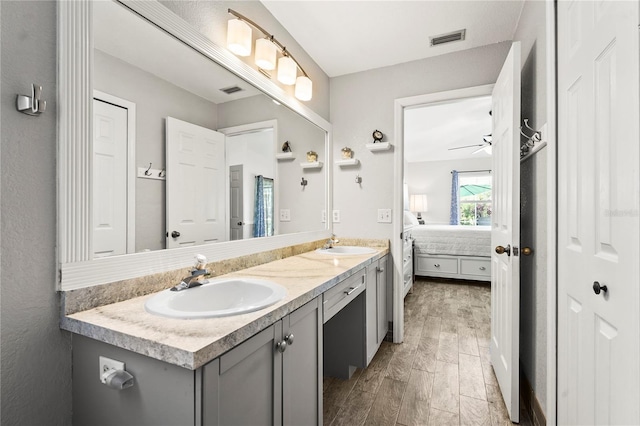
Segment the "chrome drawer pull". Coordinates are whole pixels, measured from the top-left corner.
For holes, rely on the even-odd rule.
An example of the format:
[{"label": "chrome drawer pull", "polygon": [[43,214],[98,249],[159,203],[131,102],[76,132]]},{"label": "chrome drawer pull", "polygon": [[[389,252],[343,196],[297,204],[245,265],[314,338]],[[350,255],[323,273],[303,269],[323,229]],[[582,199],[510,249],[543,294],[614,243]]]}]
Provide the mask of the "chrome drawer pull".
[{"label": "chrome drawer pull", "polygon": [[479,267],[480,270],[484,271],[486,268],[483,266]]},{"label": "chrome drawer pull", "polygon": [[345,291],[343,292],[347,295],[353,294],[352,293],[356,290],[361,286],[356,286],[358,287],[350,287],[350,290],[349,291]]},{"label": "chrome drawer pull", "polygon": [[436,264],[438,263],[434,264],[434,267],[438,268],[439,266],[440,268],[440,264]]}]

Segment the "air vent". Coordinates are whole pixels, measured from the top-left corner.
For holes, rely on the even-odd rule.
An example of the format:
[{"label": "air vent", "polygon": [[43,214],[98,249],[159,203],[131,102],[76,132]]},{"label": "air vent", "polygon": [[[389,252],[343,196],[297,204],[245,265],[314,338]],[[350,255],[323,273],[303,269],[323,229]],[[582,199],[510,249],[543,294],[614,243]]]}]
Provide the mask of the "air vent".
[{"label": "air vent", "polygon": [[430,45],[435,46],[453,42],[465,40],[466,29],[463,29],[449,33],[436,36],[430,37]]},{"label": "air vent", "polygon": [[223,92],[229,95],[241,91],[245,90],[237,86],[232,86],[230,87],[219,89]]}]

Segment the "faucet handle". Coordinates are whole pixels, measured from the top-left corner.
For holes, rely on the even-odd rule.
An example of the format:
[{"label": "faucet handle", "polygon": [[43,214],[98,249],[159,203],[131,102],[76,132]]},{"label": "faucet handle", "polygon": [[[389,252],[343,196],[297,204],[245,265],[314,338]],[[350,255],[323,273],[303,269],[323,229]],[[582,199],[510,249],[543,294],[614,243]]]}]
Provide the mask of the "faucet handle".
[{"label": "faucet handle", "polygon": [[207,257],[201,254],[197,254],[195,257],[195,264],[194,269],[199,270],[204,269],[206,265],[207,261]]}]

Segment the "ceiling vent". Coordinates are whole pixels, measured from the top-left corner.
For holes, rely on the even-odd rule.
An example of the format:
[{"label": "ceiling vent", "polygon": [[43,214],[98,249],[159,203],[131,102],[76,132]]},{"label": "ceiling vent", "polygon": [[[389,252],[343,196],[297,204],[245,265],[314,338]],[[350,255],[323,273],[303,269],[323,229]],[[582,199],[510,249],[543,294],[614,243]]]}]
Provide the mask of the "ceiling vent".
[{"label": "ceiling vent", "polygon": [[232,86],[230,87],[219,89],[223,92],[229,95],[238,92],[245,90],[243,89],[238,86]]},{"label": "ceiling vent", "polygon": [[462,29],[464,30],[460,30],[436,36],[430,37],[430,44],[432,47],[448,43],[465,40],[466,29]]}]

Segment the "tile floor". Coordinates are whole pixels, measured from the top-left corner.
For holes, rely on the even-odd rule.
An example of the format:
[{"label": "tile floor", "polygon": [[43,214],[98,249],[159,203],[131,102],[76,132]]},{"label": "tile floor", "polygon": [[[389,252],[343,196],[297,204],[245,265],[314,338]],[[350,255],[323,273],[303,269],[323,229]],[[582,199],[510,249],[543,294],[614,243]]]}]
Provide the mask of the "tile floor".
[{"label": "tile floor", "polygon": [[[324,378],[324,425],[439,425],[511,425],[489,359],[491,286],[487,283],[449,283],[432,281],[422,278],[415,283],[413,293],[408,294],[405,300],[405,343],[398,345],[384,342],[368,368],[357,370],[350,380]],[[521,424],[531,424],[521,413]]]}]

